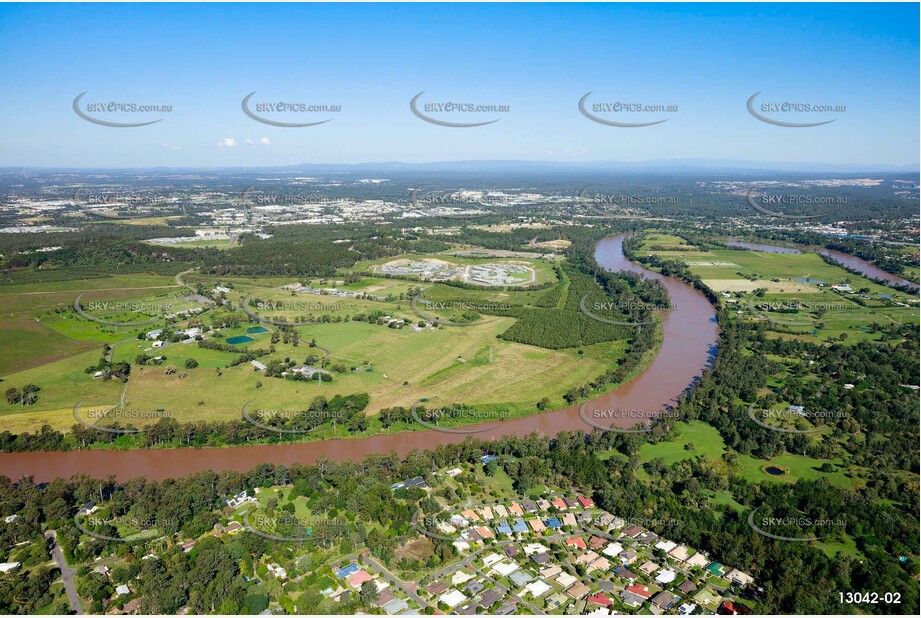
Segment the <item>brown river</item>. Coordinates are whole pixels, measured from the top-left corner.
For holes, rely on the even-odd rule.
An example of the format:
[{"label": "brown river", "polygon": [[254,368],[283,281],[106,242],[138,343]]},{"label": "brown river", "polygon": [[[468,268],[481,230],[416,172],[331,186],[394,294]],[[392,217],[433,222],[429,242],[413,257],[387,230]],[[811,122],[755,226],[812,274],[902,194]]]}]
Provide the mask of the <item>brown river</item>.
[{"label": "brown river", "polygon": [[863,259],[840,251],[816,247],[817,252],[826,256],[844,266],[857,271],[866,276],[872,279],[885,281],[892,285],[901,286],[907,286],[917,291],[919,286],[911,281],[890,273]]},{"label": "brown river", "polygon": [[906,286],[917,291],[919,286],[915,283],[886,271],[862,258],[839,251],[817,246],[785,246],[746,242],[741,242],[729,237],[725,245],[749,249],[753,251],[778,254],[799,254],[803,252],[799,248],[813,250],[832,259],[839,264],[858,272],[873,280],[883,281],[893,286]]},{"label": "brown river", "polygon": [[622,252],[623,235],[603,239],[596,245],[595,258],[607,270],[636,272],[662,281],[671,296],[672,311],[662,313],[663,342],[658,355],[642,374],[609,393],[586,403],[526,417],[474,426],[464,426],[465,430],[487,428],[475,433],[450,433],[433,430],[302,443],[229,447],[132,450],[82,450],[55,452],[0,453],[0,474],[15,480],[31,475],[37,482],[84,473],[94,477],[116,476],[120,481],[139,476],[152,480],[181,476],[205,470],[248,470],[261,463],[286,464],[312,464],[320,455],[330,460],[360,459],[370,454],[395,452],[402,456],[415,449],[430,449],[442,444],[461,442],[469,435],[482,439],[495,439],[512,434],[522,436],[535,432],[549,437],[562,431],[593,430],[595,425],[631,427],[643,418],[669,408],[698,378],[711,361],[716,349],[718,333],[714,309],[702,294],[682,282],[646,270],[626,260]]}]

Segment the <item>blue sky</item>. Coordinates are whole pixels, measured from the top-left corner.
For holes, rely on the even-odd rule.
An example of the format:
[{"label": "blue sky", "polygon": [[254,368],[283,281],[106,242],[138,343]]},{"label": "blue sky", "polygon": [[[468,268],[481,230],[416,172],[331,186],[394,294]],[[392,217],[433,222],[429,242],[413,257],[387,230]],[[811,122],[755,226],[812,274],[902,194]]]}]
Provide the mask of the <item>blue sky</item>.
[{"label": "blue sky", "polygon": [[[567,161],[701,159],[917,164],[919,149],[919,8],[917,4],[638,4],[374,5],[370,4],[30,5],[0,5],[0,70],[5,118],[0,135],[0,166],[219,166],[489,159]],[[423,102],[456,101],[510,106],[509,113],[437,115],[450,121],[502,120],[479,128],[448,128],[423,122],[410,112],[409,99],[425,90]],[[746,99],[761,90],[761,101],[788,101],[846,105],[846,113],[774,114],[790,121],[838,120],[822,127],[788,128],[761,122],[746,112]],[[262,115],[284,121],[334,120],[316,127],[284,128],[261,124],[242,114],[241,99],[256,90],[256,100],[342,105],[341,113]],[[85,91],[84,101],[172,105],[171,113],[95,115],[115,121],[164,120],[154,125],[132,128],[106,128],[80,119],[71,108],[73,98]],[[640,128],[605,127],[579,114],[578,99],[592,90],[590,103],[619,101],[679,106],[675,113],[597,114],[607,119],[631,122],[669,118],[664,124]]]}]

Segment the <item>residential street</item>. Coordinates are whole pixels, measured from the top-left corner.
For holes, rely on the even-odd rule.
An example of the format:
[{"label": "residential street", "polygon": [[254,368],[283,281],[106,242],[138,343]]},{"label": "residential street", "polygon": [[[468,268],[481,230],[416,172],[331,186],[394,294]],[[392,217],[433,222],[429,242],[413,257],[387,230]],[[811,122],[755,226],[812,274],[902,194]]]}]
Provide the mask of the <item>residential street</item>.
[{"label": "residential street", "polygon": [[76,586],[74,577],[75,571],[68,564],[62,550],[57,542],[56,531],[50,530],[45,533],[45,539],[51,539],[54,543],[51,553],[61,572],[61,576],[72,611],[77,614],[84,614],[81,601]]},{"label": "residential street", "polygon": [[410,584],[402,581],[387,569],[375,558],[369,553],[364,555],[364,560],[383,576],[388,582],[399,587],[413,600],[420,605],[421,608],[426,608],[430,605],[415,592],[416,588],[416,584]]}]

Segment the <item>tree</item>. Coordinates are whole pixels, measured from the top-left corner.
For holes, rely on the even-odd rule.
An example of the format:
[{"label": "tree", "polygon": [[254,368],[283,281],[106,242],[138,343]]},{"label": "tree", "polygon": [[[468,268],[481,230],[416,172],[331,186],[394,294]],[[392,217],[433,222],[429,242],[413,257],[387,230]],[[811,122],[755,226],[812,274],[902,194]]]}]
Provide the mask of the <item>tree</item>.
[{"label": "tree", "polygon": [[367,581],[362,584],[360,592],[360,599],[362,604],[367,605],[371,605],[377,596],[377,588],[373,581]]}]

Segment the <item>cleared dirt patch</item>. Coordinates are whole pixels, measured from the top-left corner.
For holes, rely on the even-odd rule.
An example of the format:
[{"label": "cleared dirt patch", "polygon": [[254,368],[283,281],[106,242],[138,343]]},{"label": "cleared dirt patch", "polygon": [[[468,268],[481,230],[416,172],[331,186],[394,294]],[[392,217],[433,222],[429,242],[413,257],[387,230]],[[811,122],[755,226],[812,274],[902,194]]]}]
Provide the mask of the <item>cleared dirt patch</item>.
[{"label": "cleared dirt patch", "polygon": [[428,538],[420,536],[418,538],[408,541],[396,549],[394,553],[397,558],[404,558],[408,560],[414,560],[425,561],[434,554],[434,546]]}]

